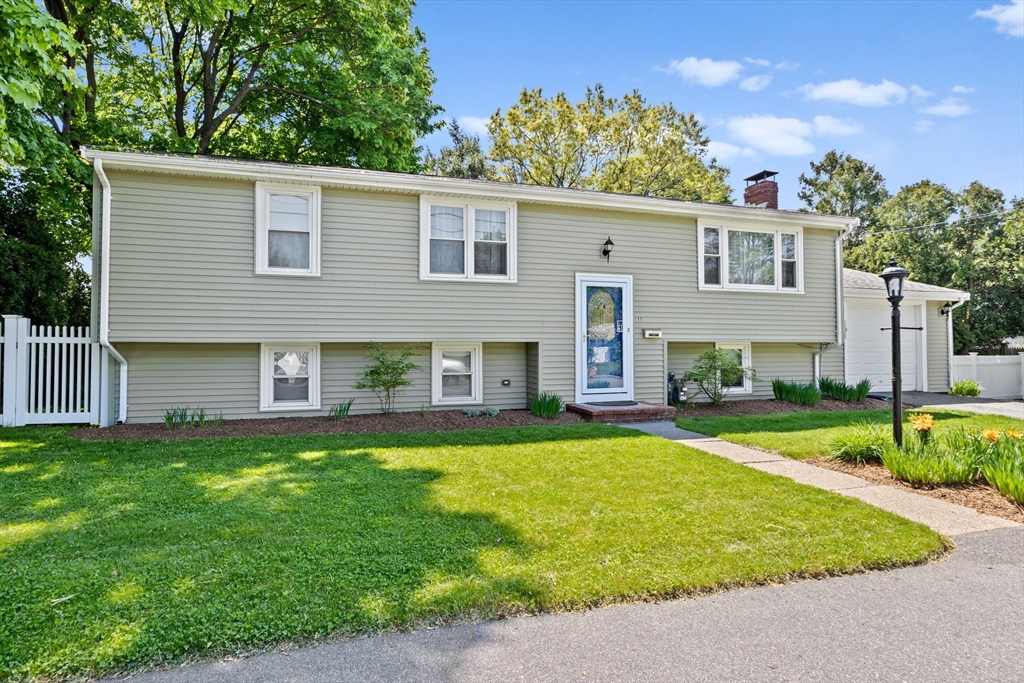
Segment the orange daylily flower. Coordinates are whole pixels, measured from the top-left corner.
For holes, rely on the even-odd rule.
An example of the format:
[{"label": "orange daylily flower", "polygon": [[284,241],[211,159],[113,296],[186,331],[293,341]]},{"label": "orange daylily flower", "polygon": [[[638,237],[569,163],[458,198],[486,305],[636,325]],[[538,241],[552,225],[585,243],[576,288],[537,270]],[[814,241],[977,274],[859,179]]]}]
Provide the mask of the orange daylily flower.
[{"label": "orange daylily flower", "polygon": [[909,420],[914,429],[919,432],[929,431],[935,427],[935,422],[934,417],[930,414],[924,413],[912,416]]},{"label": "orange daylily flower", "polygon": [[999,441],[1002,437],[1002,431],[995,429],[986,429],[981,432],[981,436],[993,443]]},{"label": "orange daylily flower", "polygon": [[1008,437],[1012,437],[1013,438],[1020,439],[1024,438],[1024,432],[1014,429],[1007,430],[1003,433]]}]

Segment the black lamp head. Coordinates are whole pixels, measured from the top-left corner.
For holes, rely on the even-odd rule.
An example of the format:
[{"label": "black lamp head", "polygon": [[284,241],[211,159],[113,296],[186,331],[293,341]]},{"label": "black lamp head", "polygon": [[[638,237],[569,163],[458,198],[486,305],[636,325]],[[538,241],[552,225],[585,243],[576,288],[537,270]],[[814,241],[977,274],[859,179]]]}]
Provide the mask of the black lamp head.
[{"label": "black lamp head", "polygon": [[887,268],[879,275],[885,283],[887,294],[887,299],[894,305],[898,304],[903,297],[903,289],[904,281],[908,273],[905,269],[898,265],[894,257],[889,263]]},{"label": "black lamp head", "polygon": [[601,253],[603,257],[610,261],[610,255],[614,247],[614,243],[609,235],[603,246]]}]

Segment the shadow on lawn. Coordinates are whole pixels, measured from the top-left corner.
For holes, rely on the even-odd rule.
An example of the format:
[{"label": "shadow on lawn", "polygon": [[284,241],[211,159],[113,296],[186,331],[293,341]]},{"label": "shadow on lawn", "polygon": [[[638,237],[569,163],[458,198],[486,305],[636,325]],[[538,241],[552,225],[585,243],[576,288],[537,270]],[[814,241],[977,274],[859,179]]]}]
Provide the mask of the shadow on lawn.
[{"label": "shadow on lawn", "polygon": [[[491,515],[450,512],[433,503],[430,485],[444,474],[434,469],[395,467],[364,449],[372,440],[377,447],[412,445],[400,435],[221,440],[202,449],[199,442],[121,443],[81,442],[38,429],[39,436],[58,436],[39,442],[32,430],[4,431],[0,443],[0,679],[22,675],[96,674],[132,665],[343,632],[373,631],[440,616],[490,612],[500,605],[531,603],[540,590],[526,580],[487,569],[513,562],[531,551],[512,529]],[[444,434],[418,434],[416,446],[509,442],[464,432],[445,441]],[[528,437],[524,434],[504,436],[522,444]]]},{"label": "shadow on lawn", "polygon": [[[857,425],[861,423],[891,424],[891,412],[883,410],[860,410],[845,412],[814,412],[780,413],[758,416],[738,416],[678,418],[677,423],[680,427],[713,436],[721,434],[737,434],[767,432],[788,433]],[[952,412],[927,411],[904,409],[905,430],[909,428],[908,417],[912,414],[927,412],[938,422],[963,419],[971,416]]]}]

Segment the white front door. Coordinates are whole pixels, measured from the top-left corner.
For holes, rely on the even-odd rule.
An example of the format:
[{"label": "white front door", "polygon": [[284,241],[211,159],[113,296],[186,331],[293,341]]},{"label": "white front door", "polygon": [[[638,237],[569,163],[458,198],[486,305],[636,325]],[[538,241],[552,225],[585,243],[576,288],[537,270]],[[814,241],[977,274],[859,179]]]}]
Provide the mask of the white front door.
[{"label": "white front door", "polygon": [[576,274],[576,357],[576,402],[633,400],[633,390],[632,276]]}]

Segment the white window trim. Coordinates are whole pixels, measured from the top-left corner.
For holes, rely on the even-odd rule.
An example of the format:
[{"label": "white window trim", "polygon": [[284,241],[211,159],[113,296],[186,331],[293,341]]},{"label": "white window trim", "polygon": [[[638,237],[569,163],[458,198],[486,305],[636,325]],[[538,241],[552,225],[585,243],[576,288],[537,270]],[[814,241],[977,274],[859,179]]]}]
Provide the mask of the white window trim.
[{"label": "white window trim", "polygon": [[[804,294],[804,268],[803,227],[777,227],[767,228],[762,226],[732,223],[715,223],[698,220],[697,227],[697,252],[698,290],[723,290],[777,292],[787,294]],[[728,230],[774,234],[775,246],[775,285],[757,285],[733,284],[729,282],[728,265]],[[704,228],[719,229],[719,248],[720,284],[706,284],[704,280]],[[796,252],[797,288],[782,288],[781,255],[781,234],[791,234],[796,236]]]},{"label": "white window trim", "polygon": [[[747,342],[743,343],[715,343],[716,349],[739,350],[741,353],[742,365],[745,370],[750,370],[752,366],[751,347],[751,343]],[[752,380],[749,376],[745,375],[743,379],[743,387],[730,387],[724,389],[724,394],[729,395],[736,395],[751,394],[753,390]]]},{"label": "white window trim", "polygon": [[[477,405],[483,403],[483,362],[482,343],[436,343],[432,345],[431,358],[431,404],[435,406],[456,405]],[[469,352],[471,356],[471,397],[442,398],[442,384],[441,377],[443,368],[442,357],[443,352]]]},{"label": "white window trim", "polygon": [[[419,279],[434,281],[464,281],[506,283],[517,283],[517,204],[513,202],[503,202],[476,200],[469,202],[442,196],[420,195],[420,238]],[[459,207],[464,209],[465,261],[463,274],[430,274],[430,209],[432,205],[436,206]],[[473,244],[475,233],[473,209],[506,211],[507,275],[478,275],[473,272],[474,258]]]},{"label": "white window trim", "polygon": [[[294,277],[319,277],[321,273],[321,187],[315,186],[256,182],[255,190],[254,274],[259,275]],[[269,201],[270,194],[284,194],[309,198],[310,212],[309,218],[310,250],[310,269],[271,268],[267,265],[268,261]]]},{"label": "white window trim", "polygon": [[[320,343],[302,343],[292,344],[285,343],[281,344],[261,344],[259,369],[260,381],[260,412],[300,411],[319,410],[321,406],[320,383]],[[308,403],[292,403],[273,405],[273,355],[274,351],[310,351],[309,370],[309,395],[310,399]]]}]

